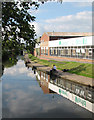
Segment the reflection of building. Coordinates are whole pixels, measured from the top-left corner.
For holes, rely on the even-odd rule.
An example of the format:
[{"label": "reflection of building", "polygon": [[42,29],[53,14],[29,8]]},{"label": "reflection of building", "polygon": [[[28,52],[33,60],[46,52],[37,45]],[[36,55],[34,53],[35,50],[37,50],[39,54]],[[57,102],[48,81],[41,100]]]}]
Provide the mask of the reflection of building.
[{"label": "reflection of building", "polygon": [[94,56],[94,45],[92,41],[92,34],[90,33],[75,33],[59,32],[46,32],[48,33],[44,33],[40,38],[40,44],[36,45],[35,52],[35,56],[37,56],[37,55],[42,57],[42,56],[44,57],[61,59],[65,58],[70,60],[72,59],[76,60],[89,59],[89,60],[93,58],[94,60],[93,54]]},{"label": "reflection of building", "polygon": [[81,85],[81,84],[76,83],[71,81],[65,80],[61,78],[57,78],[52,80],[49,75],[43,72],[39,71],[37,71],[37,74],[36,74],[39,81],[39,83],[44,93],[56,93],[68,99],[84,108],[92,112],[94,112],[94,89],[90,87]]},{"label": "reflection of building", "polygon": [[77,84],[70,81],[65,80],[58,78],[57,77],[56,82],[53,82],[53,80],[50,80],[49,87],[50,89],[66,98],[79,105],[82,107],[83,107],[92,112],[94,112],[94,89],[92,89],[88,87]]},{"label": "reflection of building", "polygon": [[94,102],[94,95],[93,92],[94,94],[94,89],[90,88],[87,86],[83,86],[79,84],[75,83],[71,81],[65,80],[60,78],[56,78],[56,79],[55,83],[53,80],[50,80],[50,83],[57,85],[57,86],[62,88],[77,95],[92,102]]},{"label": "reflection of building", "polygon": [[36,74],[39,81],[40,86],[42,89],[44,93],[44,94],[55,93],[53,91],[48,88],[48,85],[50,77],[49,75],[41,71],[37,71]]}]

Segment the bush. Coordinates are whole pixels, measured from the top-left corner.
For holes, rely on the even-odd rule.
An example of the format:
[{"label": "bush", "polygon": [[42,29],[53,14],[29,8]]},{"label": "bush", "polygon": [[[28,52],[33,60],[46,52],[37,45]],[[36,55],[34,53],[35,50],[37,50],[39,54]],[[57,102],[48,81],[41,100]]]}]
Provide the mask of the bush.
[{"label": "bush", "polygon": [[28,54],[28,56],[31,60],[33,56],[32,54]]},{"label": "bush", "polygon": [[30,54],[30,50],[26,50],[28,51],[26,52]]},{"label": "bush", "polygon": [[32,61],[37,60],[39,59],[31,54],[28,54],[28,56]]}]

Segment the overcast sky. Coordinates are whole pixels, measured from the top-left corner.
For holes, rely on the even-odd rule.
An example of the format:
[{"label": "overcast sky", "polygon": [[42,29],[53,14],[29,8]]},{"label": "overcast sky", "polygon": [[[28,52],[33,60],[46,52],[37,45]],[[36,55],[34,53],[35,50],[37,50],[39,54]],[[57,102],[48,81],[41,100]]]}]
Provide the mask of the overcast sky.
[{"label": "overcast sky", "polygon": [[33,10],[29,11],[29,12],[35,16],[36,16],[36,21],[30,24],[34,24],[35,25],[35,29],[37,33],[37,36],[39,36],[43,34],[45,32],[53,32],[51,31],[58,32],[92,32],[92,2],[63,2],[62,4],[58,2],[47,2],[44,4],[40,5],[37,11],[31,11]]}]

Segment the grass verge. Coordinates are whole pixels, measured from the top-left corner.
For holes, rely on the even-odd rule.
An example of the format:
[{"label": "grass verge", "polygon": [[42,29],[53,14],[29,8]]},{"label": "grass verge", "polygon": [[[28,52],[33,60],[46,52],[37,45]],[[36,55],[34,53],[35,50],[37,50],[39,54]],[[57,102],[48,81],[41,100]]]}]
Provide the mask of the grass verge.
[{"label": "grass verge", "polygon": [[91,78],[94,78],[93,71],[92,73],[94,66],[94,64],[84,63],[75,62],[67,61],[62,61],[48,60],[50,61],[46,60],[40,59],[36,57],[31,54],[28,55],[31,60],[32,61],[37,62],[37,63],[51,67],[54,65],[52,64],[55,64],[57,68],[57,69],[62,71],[64,69],[69,69],[69,71],[67,72],[71,73],[83,76]]}]

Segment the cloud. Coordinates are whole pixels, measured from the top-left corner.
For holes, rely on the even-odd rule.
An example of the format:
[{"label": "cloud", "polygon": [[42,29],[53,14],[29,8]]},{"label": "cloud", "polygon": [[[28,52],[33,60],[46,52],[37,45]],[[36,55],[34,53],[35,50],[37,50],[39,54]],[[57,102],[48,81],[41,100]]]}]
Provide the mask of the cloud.
[{"label": "cloud", "polygon": [[80,2],[78,1],[76,5],[74,1],[72,4],[76,7],[90,7],[91,6],[92,8],[92,2]]},{"label": "cloud", "polygon": [[12,86],[9,84],[5,84],[4,87],[5,89],[9,89],[13,87],[14,86]]},{"label": "cloud", "polygon": [[[4,95],[3,108],[3,117],[6,118],[31,118],[42,117],[40,118],[47,117],[64,117],[69,118],[67,117],[72,117],[74,116],[75,118],[79,117],[83,117],[83,116],[87,117],[91,117],[89,113],[88,115],[88,111],[85,110],[79,106],[78,106],[72,102],[61,96],[60,98],[59,95],[55,94],[51,94],[45,95],[41,94],[41,90],[40,92],[39,89],[36,89],[35,91],[35,87],[38,88],[38,86],[34,86],[32,84],[30,88],[30,85],[27,90],[16,87],[16,89],[12,89],[11,91],[4,91]],[[31,87],[33,87],[34,88],[30,90]],[[4,106],[5,104],[5,108],[4,110]],[[53,97],[54,95],[54,99]],[[39,94],[36,94],[37,93]],[[62,114],[63,113],[65,114]]]},{"label": "cloud", "polygon": [[[27,69],[27,67],[24,67],[24,61],[20,60],[19,61],[16,66],[11,67],[9,68],[5,68],[4,73],[4,74],[10,76],[8,75],[15,76],[19,76],[25,74],[29,77],[34,78],[35,76],[35,75],[31,69]],[[7,84],[6,89],[9,87]]]},{"label": "cloud", "polygon": [[93,0],[77,0],[79,1],[75,0],[63,0],[63,2],[93,2]]},{"label": "cloud", "polygon": [[[49,20],[46,20],[47,23],[49,23],[49,24],[59,24],[60,25],[61,24],[61,25],[65,25],[66,24],[66,25],[78,25],[78,23],[81,24],[81,27],[82,25],[86,25],[87,26],[87,25],[91,25],[91,20],[92,20],[92,12],[89,11],[80,12],[75,15],[68,15],[68,16],[63,16],[55,19],[49,19]],[[77,26],[74,26],[77,27]],[[62,23],[62,24],[61,23]]]},{"label": "cloud", "polygon": [[91,32],[92,30],[92,12],[90,11],[85,11],[81,12],[78,12],[77,14],[65,16],[58,17],[54,19],[47,19],[39,23],[38,22],[34,22],[33,25],[35,25],[35,29],[38,36],[43,34],[45,32],[55,31],[56,32]]},{"label": "cloud", "polygon": [[33,25],[34,25],[35,29],[36,32],[38,36],[42,35],[45,30],[45,29],[42,23],[33,22],[33,23],[30,24]]},{"label": "cloud", "polygon": [[20,75],[18,74],[28,73],[27,68],[19,67],[18,68],[16,67],[12,68],[9,68],[5,69],[5,73],[3,74],[14,76]]},{"label": "cloud", "polygon": [[29,77],[30,77],[34,78],[35,76],[35,74],[31,72],[30,72],[26,75]]},{"label": "cloud", "polygon": [[35,9],[29,9],[28,11],[31,15],[35,14],[33,15],[38,14],[42,11],[38,9],[37,10]]},{"label": "cloud", "polygon": [[[93,2],[93,0],[62,0],[62,2]],[[60,0],[36,0],[37,2],[41,1],[52,2],[60,2]]]}]

